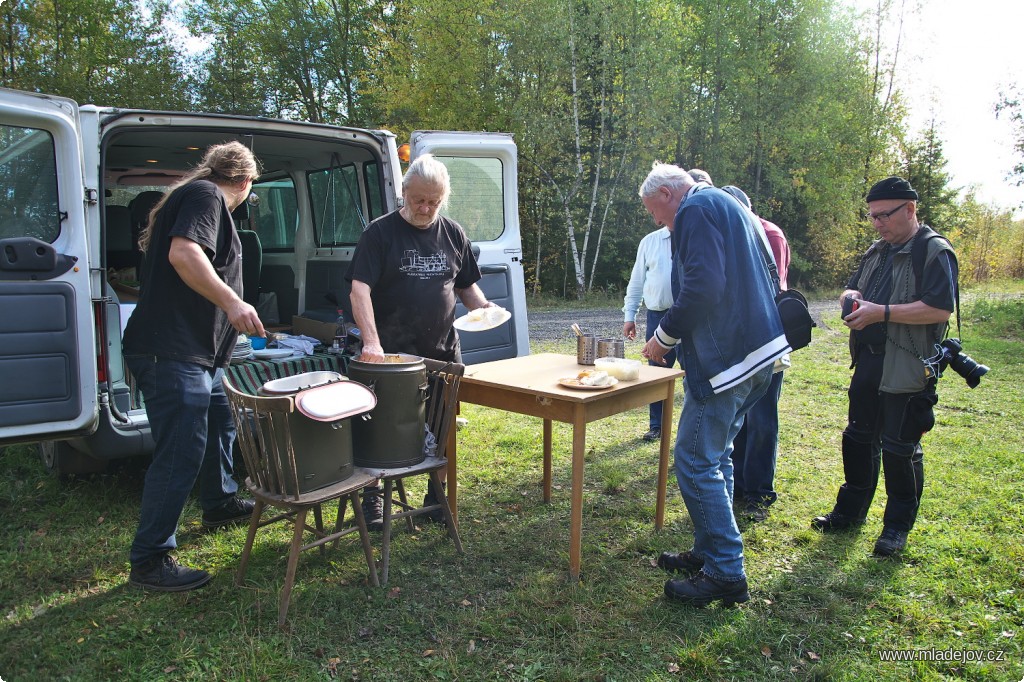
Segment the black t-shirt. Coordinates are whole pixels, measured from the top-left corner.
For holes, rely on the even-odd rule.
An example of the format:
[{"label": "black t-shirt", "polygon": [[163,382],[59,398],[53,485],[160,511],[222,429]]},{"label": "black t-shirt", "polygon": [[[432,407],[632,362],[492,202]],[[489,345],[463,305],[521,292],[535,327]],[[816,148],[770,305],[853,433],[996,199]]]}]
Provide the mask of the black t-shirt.
[{"label": "black t-shirt", "polygon": [[123,339],[123,350],[125,355],[151,355],[213,367],[223,367],[229,364],[237,336],[224,311],[188,286],[170,263],[168,257],[172,236],[183,237],[202,245],[219,277],[240,296],[242,290],[241,267],[241,245],[224,195],[214,183],[206,180],[197,180],[175,189],[157,216],[143,268],[139,303],[127,323]]},{"label": "black t-shirt", "polygon": [[465,289],[479,280],[481,275],[471,249],[471,243],[459,224],[440,215],[429,228],[421,229],[410,224],[396,211],[372,221],[360,238],[347,274],[347,279],[363,282],[370,287],[376,326],[383,350],[388,353],[408,353],[436,360],[453,360],[458,346],[458,336],[453,327],[455,304],[454,289]]}]

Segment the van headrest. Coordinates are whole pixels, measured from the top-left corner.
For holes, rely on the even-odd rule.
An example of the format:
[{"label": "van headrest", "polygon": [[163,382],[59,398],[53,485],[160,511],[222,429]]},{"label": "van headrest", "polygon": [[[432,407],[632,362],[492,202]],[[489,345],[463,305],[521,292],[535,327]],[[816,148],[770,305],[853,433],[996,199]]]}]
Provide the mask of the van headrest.
[{"label": "van headrest", "polygon": [[160,191],[149,190],[141,192],[133,198],[129,204],[132,224],[136,226],[144,226],[153,207],[159,202],[163,195]]}]

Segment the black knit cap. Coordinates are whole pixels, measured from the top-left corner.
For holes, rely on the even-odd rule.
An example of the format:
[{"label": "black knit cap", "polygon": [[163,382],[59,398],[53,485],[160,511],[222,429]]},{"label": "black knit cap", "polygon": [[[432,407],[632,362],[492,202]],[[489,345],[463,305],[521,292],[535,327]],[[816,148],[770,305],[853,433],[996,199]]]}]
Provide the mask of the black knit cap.
[{"label": "black knit cap", "polygon": [[879,200],[889,199],[918,200],[919,196],[907,180],[896,176],[891,176],[874,184],[871,188],[866,197],[866,202],[868,203]]}]

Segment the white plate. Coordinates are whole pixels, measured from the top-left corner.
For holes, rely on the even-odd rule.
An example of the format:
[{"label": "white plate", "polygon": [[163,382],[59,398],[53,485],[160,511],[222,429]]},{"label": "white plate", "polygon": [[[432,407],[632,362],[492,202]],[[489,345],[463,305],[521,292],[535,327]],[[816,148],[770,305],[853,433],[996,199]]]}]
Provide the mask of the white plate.
[{"label": "white plate", "polygon": [[615,378],[610,376],[607,384],[597,386],[582,384],[579,379],[572,377],[564,378],[558,380],[559,385],[570,388],[584,390],[603,390],[615,386],[619,381]]},{"label": "white plate", "polygon": [[262,350],[255,350],[251,353],[255,358],[263,360],[283,359],[291,356],[297,352],[292,349],[264,349]]},{"label": "white plate", "polygon": [[239,364],[254,359],[251,353],[247,354],[238,356],[233,356],[230,361],[231,364]]},{"label": "white plate", "polygon": [[486,317],[482,320],[475,321],[470,319],[470,312],[462,316],[454,321],[453,326],[460,331],[473,332],[485,331],[499,326],[507,322],[511,317],[511,312],[505,309],[501,309],[501,315],[496,317],[493,321]]}]

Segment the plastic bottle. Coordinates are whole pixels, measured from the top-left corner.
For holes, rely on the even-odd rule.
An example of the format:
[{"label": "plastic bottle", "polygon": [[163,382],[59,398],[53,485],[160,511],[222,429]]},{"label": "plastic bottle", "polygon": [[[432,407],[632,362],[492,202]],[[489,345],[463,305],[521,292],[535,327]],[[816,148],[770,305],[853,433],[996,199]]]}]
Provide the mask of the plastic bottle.
[{"label": "plastic bottle", "polygon": [[347,324],[345,320],[343,309],[338,308],[337,311],[336,328],[335,337],[340,337],[344,339],[347,333]]},{"label": "plastic bottle", "polygon": [[344,349],[347,332],[347,324],[344,317],[344,311],[340,307],[337,311],[336,331],[332,346],[328,351],[333,354],[341,354]]}]

